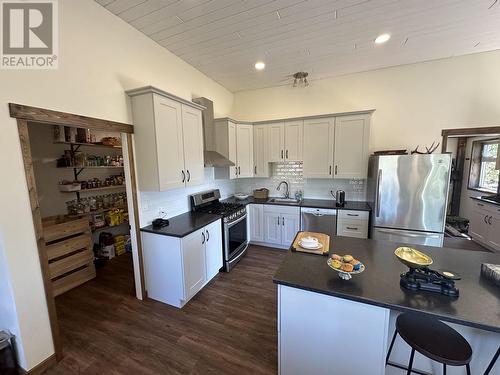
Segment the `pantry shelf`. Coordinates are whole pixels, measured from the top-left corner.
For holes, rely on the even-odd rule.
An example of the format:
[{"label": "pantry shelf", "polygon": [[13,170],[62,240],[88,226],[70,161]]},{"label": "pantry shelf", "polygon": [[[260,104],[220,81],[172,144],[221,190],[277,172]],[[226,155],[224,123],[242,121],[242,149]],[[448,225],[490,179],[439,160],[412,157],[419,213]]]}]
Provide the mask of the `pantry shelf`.
[{"label": "pantry shelf", "polygon": [[59,141],[55,141],[54,144],[65,144],[75,146],[85,146],[94,147],[107,148],[122,149],[122,147],[121,145],[117,146],[100,144],[94,143],[87,143],[69,142]]},{"label": "pantry shelf", "polygon": [[123,166],[82,166],[73,166],[71,167],[56,167],[59,169],[122,169],[125,167]]},{"label": "pantry shelf", "polygon": [[76,214],[70,215],[71,214],[65,215],[69,218],[73,218],[80,217],[97,214],[104,213],[117,209],[124,209],[124,207],[113,207],[111,208],[110,208],[98,210],[93,211],[80,214]]},{"label": "pantry shelf", "polygon": [[101,188],[84,189],[72,191],[61,191],[61,193],[88,193],[101,191],[114,190],[121,189],[125,189],[126,186],[124,185],[111,185],[113,186],[99,187]]},{"label": "pantry shelf", "polygon": [[107,225],[103,227],[96,228],[92,228],[92,232],[94,233],[115,228],[122,226],[126,224],[128,225],[129,223],[128,221],[124,221],[123,223],[117,225],[111,226]]}]

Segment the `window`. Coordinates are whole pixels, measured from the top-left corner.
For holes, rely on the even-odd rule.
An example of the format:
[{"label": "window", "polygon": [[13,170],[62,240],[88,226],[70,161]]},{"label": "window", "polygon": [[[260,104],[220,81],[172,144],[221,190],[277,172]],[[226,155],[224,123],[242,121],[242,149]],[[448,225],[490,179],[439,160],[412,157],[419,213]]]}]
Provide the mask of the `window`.
[{"label": "window", "polygon": [[498,139],[493,139],[495,140],[479,141],[472,142],[472,152],[470,173],[469,180],[469,188],[481,190],[496,193],[498,189],[499,179],[499,172],[496,168],[498,149]]}]

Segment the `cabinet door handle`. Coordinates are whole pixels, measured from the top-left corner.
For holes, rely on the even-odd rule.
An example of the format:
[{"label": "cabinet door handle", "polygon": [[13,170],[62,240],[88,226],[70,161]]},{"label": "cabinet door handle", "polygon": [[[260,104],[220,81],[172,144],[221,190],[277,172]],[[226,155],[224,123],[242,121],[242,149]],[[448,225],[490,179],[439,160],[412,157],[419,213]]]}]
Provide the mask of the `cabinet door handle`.
[{"label": "cabinet door handle", "polygon": [[492,225],[490,224],[492,224],[491,219],[492,221],[492,216],[489,216],[488,220],[488,224]]},{"label": "cabinet door handle", "polygon": [[339,174],[338,173],[338,168],[336,164],[335,166],[335,175]]},{"label": "cabinet door handle", "polygon": [[329,169],[329,175],[332,175],[332,167],[330,164]]},{"label": "cabinet door handle", "polygon": [[204,244],[206,239],[205,236],[205,234],[202,230],[202,244]]},{"label": "cabinet door handle", "polygon": [[284,227],[285,224],[285,220],[283,216],[282,218],[282,224]]},{"label": "cabinet door handle", "polygon": [[284,157],[284,152],[285,151],[281,150],[281,159],[285,158]]},{"label": "cabinet door handle", "polygon": [[489,216],[484,216],[484,219],[483,219],[486,224],[489,223],[487,221],[487,217]]},{"label": "cabinet door handle", "polygon": [[181,172],[183,177],[182,178],[182,183],[186,182],[185,181],[186,175],[185,177],[185,172],[182,170]]},{"label": "cabinet door handle", "polygon": [[187,176],[188,174],[187,181],[188,183],[190,180],[190,173],[188,169],[187,172]]},{"label": "cabinet door handle", "polygon": [[483,207],[484,205],[480,203],[477,203],[477,205]]},{"label": "cabinet door handle", "polygon": [[348,227],[347,225],[346,229],[352,230],[356,230],[357,232],[358,228],[356,227]]},{"label": "cabinet door handle", "polygon": [[257,166],[255,166],[254,169],[254,174],[257,174]]},{"label": "cabinet door handle", "polygon": [[286,159],[288,159],[288,150],[286,150]]},{"label": "cabinet door handle", "polygon": [[278,215],[277,222],[278,227],[280,224],[280,218]]},{"label": "cabinet door handle", "polygon": [[210,236],[209,237],[209,232],[207,229],[206,232],[206,240],[208,243]]}]

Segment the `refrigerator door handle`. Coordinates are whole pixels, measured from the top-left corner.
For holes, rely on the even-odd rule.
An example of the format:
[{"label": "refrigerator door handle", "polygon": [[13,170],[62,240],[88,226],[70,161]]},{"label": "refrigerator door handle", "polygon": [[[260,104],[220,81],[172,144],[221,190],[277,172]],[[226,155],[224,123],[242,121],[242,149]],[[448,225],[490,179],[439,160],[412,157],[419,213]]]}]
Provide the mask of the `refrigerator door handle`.
[{"label": "refrigerator door handle", "polygon": [[380,198],[381,200],[380,186],[382,175],[382,170],[380,169],[379,168],[377,176],[376,195],[376,217],[379,217],[380,215]]},{"label": "refrigerator door handle", "polygon": [[419,238],[423,237],[430,238],[440,238],[440,236],[438,235],[431,235],[427,233],[426,234],[406,233],[402,233],[401,231],[397,231],[377,229],[378,232],[388,234],[393,234],[397,233],[398,235],[402,237]]}]

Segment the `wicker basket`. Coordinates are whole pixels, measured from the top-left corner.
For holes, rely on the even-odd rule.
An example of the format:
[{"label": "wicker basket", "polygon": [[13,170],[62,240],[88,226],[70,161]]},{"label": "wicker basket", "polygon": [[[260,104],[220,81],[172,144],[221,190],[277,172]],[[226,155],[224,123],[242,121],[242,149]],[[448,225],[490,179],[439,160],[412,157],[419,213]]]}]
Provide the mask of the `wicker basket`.
[{"label": "wicker basket", "polygon": [[265,188],[260,188],[262,189],[255,189],[253,193],[254,198],[257,199],[267,199],[269,194],[269,190]]}]

